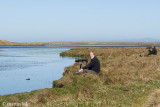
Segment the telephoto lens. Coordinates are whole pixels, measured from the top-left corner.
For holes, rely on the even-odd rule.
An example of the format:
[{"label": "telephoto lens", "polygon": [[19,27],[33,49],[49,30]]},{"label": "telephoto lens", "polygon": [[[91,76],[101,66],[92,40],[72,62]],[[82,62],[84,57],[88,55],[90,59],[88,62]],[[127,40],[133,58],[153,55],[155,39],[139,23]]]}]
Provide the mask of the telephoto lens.
[{"label": "telephoto lens", "polygon": [[88,62],[88,59],[75,59],[75,62],[84,62],[82,61]]}]

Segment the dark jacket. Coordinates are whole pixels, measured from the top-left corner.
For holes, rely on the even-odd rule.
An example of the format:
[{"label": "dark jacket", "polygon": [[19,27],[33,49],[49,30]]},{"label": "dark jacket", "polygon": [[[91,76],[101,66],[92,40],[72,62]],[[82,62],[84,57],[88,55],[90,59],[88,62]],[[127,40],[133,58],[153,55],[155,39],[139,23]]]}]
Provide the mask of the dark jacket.
[{"label": "dark jacket", "polygon": [[157,55],[157,51],[155,47],[154,49],[153,47],[152,52],[153,55]]},{"label": "dark jacket", "polygon": [[157,51],[156,48],[153,48],[152,51],[150,49],[148,55],[154,54],[152,55],[157,55]]},{"label": "dark jacket", "polygon": [[87,65],[82,68],[83,69],[93,70],[94,71],[98,73],[100,72],[100,63],[97,57],[95,56],[92,60],[91,58],[91,62]]}]

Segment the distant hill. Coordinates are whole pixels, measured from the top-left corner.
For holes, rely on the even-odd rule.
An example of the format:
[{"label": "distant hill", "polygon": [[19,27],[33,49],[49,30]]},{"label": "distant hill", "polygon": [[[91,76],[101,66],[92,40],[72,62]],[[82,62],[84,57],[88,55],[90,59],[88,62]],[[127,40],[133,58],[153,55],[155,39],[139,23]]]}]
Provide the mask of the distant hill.
[{"label": "distant hill", "polygon": [[0,40],[0,45],[2,46],[9,45],[13,45],[18,44],[18,43],[6,41],[7,40]]},{"label": "distant hill", "polygon": [[108,46],[108,44],[113,45],[153,45],[151,44],[156,45],[160,45],[160,41],[159,41],[155,39],[145,38],[146,39],[142,39],[126,40],[121,41],[119,40],[120,41],[108,42],[78,42],[74,41],[70,42],[26,42],[22,43],[16,42],[11,42],[4,40],[0,40],[0,46],[43,46],[47,44],[51,45],[55,45],[59,44],[64,45],[77,44],[81,45],[85,44],[88,45],[86,44],[91,45],[103,45],[107,44]]},{"label": "distant hill", "polygon": [[138,40],[137,38],[137,41],[148,42],[160,42],[160,40],[159,39],[149,38],[145,38]]},{"label": "distant hill", "polygon": [[138,42],[142,42],[145,43],[149,42],[154,43],[158,43],[159,42],[160,44],[160,39],[150,38],[142,38],[138,39],[129,39],[117,40],[119,42],[136,42],[134,43]]},{"label": "distant hill", "polygon": [[15,42],[11,42],[4,40],[0,40],[0,46],[39,46],[47,44],[43,42],[29,42],[21,43]]}]

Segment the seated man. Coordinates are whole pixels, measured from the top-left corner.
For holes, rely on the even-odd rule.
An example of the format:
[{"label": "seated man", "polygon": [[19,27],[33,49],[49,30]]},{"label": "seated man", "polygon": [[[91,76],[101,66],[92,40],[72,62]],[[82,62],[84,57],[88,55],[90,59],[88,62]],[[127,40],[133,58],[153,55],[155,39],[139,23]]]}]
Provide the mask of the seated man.
[{"label": "seated man", "polygon": [[90,53],[91,62],[87,65],[81,68],[83,69],[79,70],[79,73],[91,72],[95,74],[98,74],[100,71],[100,63],[98,59],[94,54],[95,53],[91,52]]},{"label": "seated man", "polygon": [[157,51],[154,45],[152,45],[152,50],[149,49],[148,51],[149,51],[148,55],[153,55],[151,54],[156,55],[157,55]]}]

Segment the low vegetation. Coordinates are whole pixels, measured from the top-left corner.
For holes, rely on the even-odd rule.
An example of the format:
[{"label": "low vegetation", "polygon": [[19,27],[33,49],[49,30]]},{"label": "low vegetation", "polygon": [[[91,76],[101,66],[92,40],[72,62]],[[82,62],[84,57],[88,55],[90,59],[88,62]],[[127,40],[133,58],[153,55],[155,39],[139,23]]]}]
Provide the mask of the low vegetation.
[{"label": "low vegetation", "polygon": [[77,44],[82,45],[160,45],[160,42],[78,42],[74,41],[76,42],[49,42],[46,44],[65,44],[69,45],[72,44],[70,45],[74,44],[73,45]]},{"label": "low vegetation", "polygon": [[151,44],[156,45],[160,45],[160,44],[159,42],[155,43],[151,42],[22,42],[24,43],[16,42],[11,42],[4,40],[0,40],[0,46],[37,46],[52,45],[76,45],[74,44],[79,45],[153,45]]},{"label": "low vegetation", "polygon": [[160,63],[160,55],[155,55],[157,56],[152,55],[148,57],[140,57],[140,54],[144,55],[147,51],[146,49],[136,48],[97,48],[95,49],[72,49],[68,51],[61,53],[61,56],[66,57],[76,57],[89,58],[89,51],[93,51],[99,59],[101,63],[101,72],[97,75],[90,73],[86,73],[79,75],[72,75],[77,69],[79,67],[79,63],[76,63],[73,65],[65,68],[64,76],[60,79],[53,82],[53,88],[49,89],[44,89],[33,91],[29,93],[23,93],[10,95],[0,96],[0,105],[2,106],[3,102],[28,102],[29,106],[35,106],[64,107],[62,106],[73,107],[77,106],[80,107],[93,107],[95,106],[104,107],[108,106],[109,107],[154,107],[160,105]]},{"label": "low vegetation", "polygon": [[47,43],[41,42],[27,42],[21,43],[15,42],[11,42],[4,40],[0,40],[0,46],[42,46],[46,44]]}]

